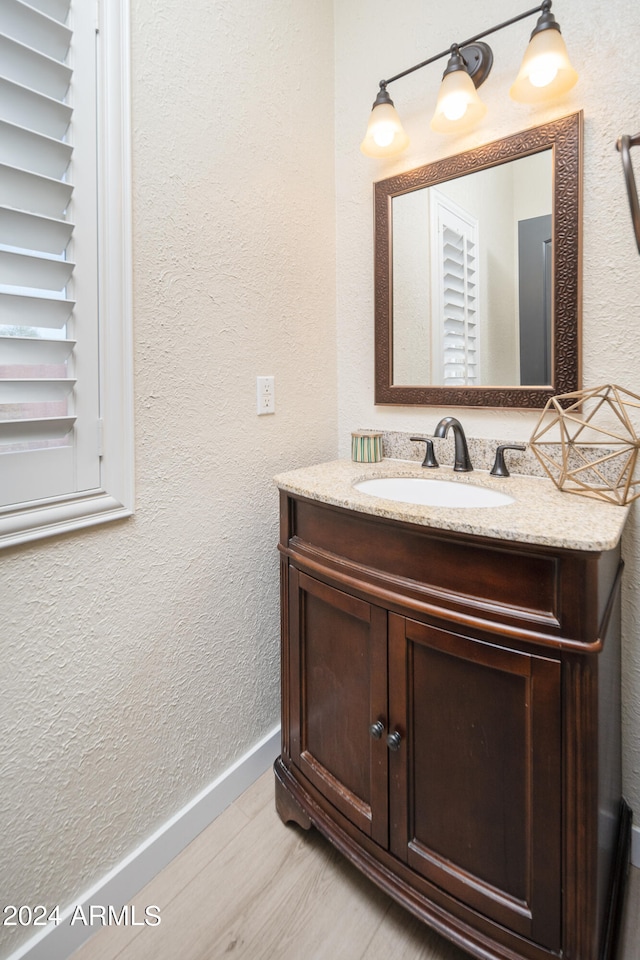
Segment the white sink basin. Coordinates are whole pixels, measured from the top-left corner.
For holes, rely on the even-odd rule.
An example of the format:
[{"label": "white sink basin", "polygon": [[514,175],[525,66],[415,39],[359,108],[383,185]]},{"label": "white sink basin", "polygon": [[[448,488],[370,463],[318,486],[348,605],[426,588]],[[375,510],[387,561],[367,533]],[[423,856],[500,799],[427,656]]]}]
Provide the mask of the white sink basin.
[{"label": "white sink basin", "polygon": [[385,499],[407,503],[452,508],[481,508],[502,506],[514,502],[514,498],[500,492],[473,484],[422,477],[417,478],[407,477],[391,477],[365,480],[354,484],[355,489],[365,494]]}]

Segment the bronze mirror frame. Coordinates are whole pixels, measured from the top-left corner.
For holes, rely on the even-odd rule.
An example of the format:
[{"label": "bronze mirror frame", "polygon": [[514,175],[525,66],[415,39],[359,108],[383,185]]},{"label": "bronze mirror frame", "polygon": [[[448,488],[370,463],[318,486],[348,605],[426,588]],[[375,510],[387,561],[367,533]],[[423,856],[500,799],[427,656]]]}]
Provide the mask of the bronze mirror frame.
[{"label": "bronze mirror frame", "polygon": [[[577,391],[581,385],[581,321],[582,167],[583,113],[581,111],[476,148],[374,183],[375,379],[375,404],[541,408],[554,395]],[[553,190],[552,231],[553,266],[552,275],[553,340],[552,381],[551,385],[518,387],[393,385],[392,201],[394,197],[546,150],[552,149]]]}]

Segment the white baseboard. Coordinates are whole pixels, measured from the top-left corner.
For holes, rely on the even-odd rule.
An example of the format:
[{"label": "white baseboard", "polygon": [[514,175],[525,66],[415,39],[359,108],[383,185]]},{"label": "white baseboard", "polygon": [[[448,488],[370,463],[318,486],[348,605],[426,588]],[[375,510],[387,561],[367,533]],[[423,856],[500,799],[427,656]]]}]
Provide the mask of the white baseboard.
[{"label": "white baseboard", "polygon": [[631,850],[631,854],[630,858],[633,866],[640,868],[640,825],[635,825],[632,827]]},{"label": "white baseboard", "polygon": [[206,788],[88,891],[76,898],[73,905],[61,913],[58,925],[50,924],[12,953],[6,960],[67,960],[74,951],[96,931],[82,923],[69,924],[74,910],[80,905],[87,915],[91,904],[123,906],[259,777],[267,770],[280,752],[280,727],[277,726],[232,766]]}]

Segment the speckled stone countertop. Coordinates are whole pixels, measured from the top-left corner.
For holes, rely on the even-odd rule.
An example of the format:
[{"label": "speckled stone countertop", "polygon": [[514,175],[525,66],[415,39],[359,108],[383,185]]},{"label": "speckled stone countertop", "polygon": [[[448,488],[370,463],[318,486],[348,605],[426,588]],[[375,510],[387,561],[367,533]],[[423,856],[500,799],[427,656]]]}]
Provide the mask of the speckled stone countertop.
[{"label": "speckled stone countertop", "polygon": [[[418,464],[403,460],[386,459],[374,464],[357,463],[350,460],[338,460],[298,469],[275,476],[278,488],[296,495],[364,513],[424,525],[433,528],[517,542],[588,551],[600,551],[614,548],[620,539],[629,509],[593,499],[562,492],[549,479],[513,474],[507,478],[494,478],[482,469],[460,474],[447,467],[427,471]],[[356,490],[353,483],[372,478],[401,477],[427,477],[434,482],[450,480],[463,484],[469,483],[499,491],[515,498],[513,503],[495,507],[470,508],[464,507],[449,508],[417,505],[375,497]]]}]

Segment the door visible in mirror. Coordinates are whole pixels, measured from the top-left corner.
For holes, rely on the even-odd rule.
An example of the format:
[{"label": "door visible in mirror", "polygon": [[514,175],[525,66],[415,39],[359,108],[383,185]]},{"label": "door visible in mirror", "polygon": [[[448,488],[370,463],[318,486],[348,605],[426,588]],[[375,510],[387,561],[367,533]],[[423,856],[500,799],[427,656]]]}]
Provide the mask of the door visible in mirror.
[{"label": "door visible in mirror", "polygon": [[[478,386],[549,385],[551,381],[550,352],[551,322],[550,270],[553,185],[552,154],[550,149],[429,187],[424,187],[392,198],[393,267],[393,383],[401,385]],[[542,223],[547,237],[538,237]]]}]

